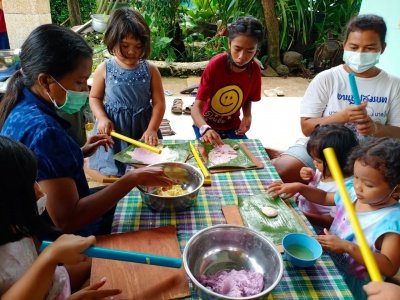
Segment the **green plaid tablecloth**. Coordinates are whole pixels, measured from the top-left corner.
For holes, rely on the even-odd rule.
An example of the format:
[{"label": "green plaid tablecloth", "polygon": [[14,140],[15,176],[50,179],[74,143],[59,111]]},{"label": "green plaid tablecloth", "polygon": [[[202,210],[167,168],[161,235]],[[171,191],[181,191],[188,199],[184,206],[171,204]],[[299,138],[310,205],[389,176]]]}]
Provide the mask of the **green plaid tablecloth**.
[{"label": "green plaid tablecloth", "polygon": [[[142,203],[139,191],[135,188],[118,203],[113,222],[113,233],[134,231],[170,225],[176,226],[180,246],[182,251],[185,245],[192,235],[203,228],[213,225],[226,223],[221,209],[222,205],[237,205],[237,197],[265,192],[265,187],[274,180],[279,180],[279,176],[276,172],[259,140],[242,140],[254,155],[263,161],[265,167],[262,169],[212,174],[212,185],[201,189],[198,196],[197,204],[189,210],[182,212],[171,210],[160,212],[154,212]],[[323,254],[322,258],[317,261],[315,267],[304,269],[296,268],[284,260],[284,271],[282,279],[268,299],[353,299],[349,289],[330,258],[327,254]],[[193,290],[192,299],[199,299]],[[173,143],[178,141],[168,140],[163,143]],[[307,225],[313,230],[310,224],[303,215]],[[195,165],[194,159],[187,161]]]}]

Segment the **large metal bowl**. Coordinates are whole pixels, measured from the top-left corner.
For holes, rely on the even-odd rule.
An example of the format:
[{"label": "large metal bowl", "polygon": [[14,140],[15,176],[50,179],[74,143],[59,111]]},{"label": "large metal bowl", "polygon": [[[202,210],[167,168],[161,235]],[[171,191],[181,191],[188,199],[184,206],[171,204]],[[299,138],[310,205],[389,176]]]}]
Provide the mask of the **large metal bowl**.
[{"label": "large metal bowl", "polygon": [[[205,229],[198,232],[190,239],[185,247],[183,254],[183,261],[184,267],[199,295],[203,299],[228,299],[233,300],[242,299],[264,299],[280,281],[283,273],[283,262],[280,254],[269,240],[261,234],[249,228],[235,225],[216,225]],[[264,274],[264,288],[262,292],[253,296],[241,297],[234,297],[226,296],[216,293],[205,287],[198,280],[201,275],[213,275],[224,270],[229,271],[233,269],[238,270],[250,270]]]},{"label": "large metal bowl", "polygon": [[176,211],[182,211],[187,209],[193,205],[196,202],[199,190],[203,185],[204,181],[204,177],[200,170],[186,163],[172,162],[165,162],[148,165],[149,167],[154,166],[163,168],[168,167],[172,168],[175,170],[183,169],[187,175],[185,179],[179,182],[183,189],[188,193],[180,196],[161,196],[156,193],[158,187],[150,187],[138,186],[143,202],[155,211],[161,211],[167,209],[172,209]]}]

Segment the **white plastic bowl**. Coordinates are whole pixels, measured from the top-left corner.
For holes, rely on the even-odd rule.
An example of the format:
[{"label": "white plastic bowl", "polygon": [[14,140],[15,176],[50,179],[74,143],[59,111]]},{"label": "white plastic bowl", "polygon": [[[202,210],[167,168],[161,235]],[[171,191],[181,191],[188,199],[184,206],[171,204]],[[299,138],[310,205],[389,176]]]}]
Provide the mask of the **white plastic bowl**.
[{"label": "white plastic bowl", "polygon": [[92,20],[92,28],[97,32],[102,33],[106,30],[107,24],[109,17],[109,15],[101,14],[93,14],[92,16],[91,14]]}]

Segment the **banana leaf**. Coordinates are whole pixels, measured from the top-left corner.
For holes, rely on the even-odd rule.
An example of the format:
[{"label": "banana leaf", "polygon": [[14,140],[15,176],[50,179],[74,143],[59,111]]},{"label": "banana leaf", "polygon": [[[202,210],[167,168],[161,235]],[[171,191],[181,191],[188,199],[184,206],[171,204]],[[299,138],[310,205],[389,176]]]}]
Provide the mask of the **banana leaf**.
[{"label": "banana leaf", "polygon": [[236,152],[237,156],[231,160],[222,162],[212,160],[210,154],[214,149],[215,147],[210,144],[201,144],[206,153],[206,165],[208,169],[227,167],[231,167],[250,168],[256,166],[255,164],[248,156],[239,145],[239,143],[237,140],[229,139],[224,139],[223,141],[225,145],[229,145]]},{"label": "banana leaf", "polygon": [[163,151],[159,154],[142,149],[134,145],[130,145],[125,149],[118,153],[114,155],[114,159],[119,161],[123,163],[132,164],[149,164],[163,162],[167,161],[172,162],[186,162],[187,159],[190,153],[189,146],[189,142],[184,143],[168,144],[163,145],[161,144],[156,147],[160,148]]},{"label": "banana leaf", "polygon": [[[280,197],[273,198],[266,194],[258,194],[244,197],[239,197],[238,202],[240,211],[243,221],[246,226],[262,233],[270,239],[275,245],[280,245],[284,236],[289,233],[299,232],[308,234],[304,226],[307,226],[299,220],[292,209],[290,209],[284,201]],[[268,217],[263,213],[261,209],[266,206],[274,208],[278,211],[278,215],[273,218]]]}]

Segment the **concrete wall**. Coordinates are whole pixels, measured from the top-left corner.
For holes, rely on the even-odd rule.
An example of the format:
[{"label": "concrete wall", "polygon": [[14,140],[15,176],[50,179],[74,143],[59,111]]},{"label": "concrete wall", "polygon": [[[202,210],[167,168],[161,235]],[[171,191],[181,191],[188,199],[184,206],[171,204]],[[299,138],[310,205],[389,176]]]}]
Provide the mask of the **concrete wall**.
[{"label": "concrete wall", "polygon": [[3,7],[7,29],[11,49],[12,48],[19,48],[32,30],[41,24],[51,23],[50,4],[49,0],[3,0]]},{"label": "concrete wall", "polygon": [[387,46],[380,59],[378,66],[389,73],[400,77],[400,61],[399,57],[400,41],[400,0],[387,0],[383,1],[371,0],[363,0],[361,5],[360,14],[374,14],[379,15],[384,18],[387,26],[387,33],[386,40]]}]

